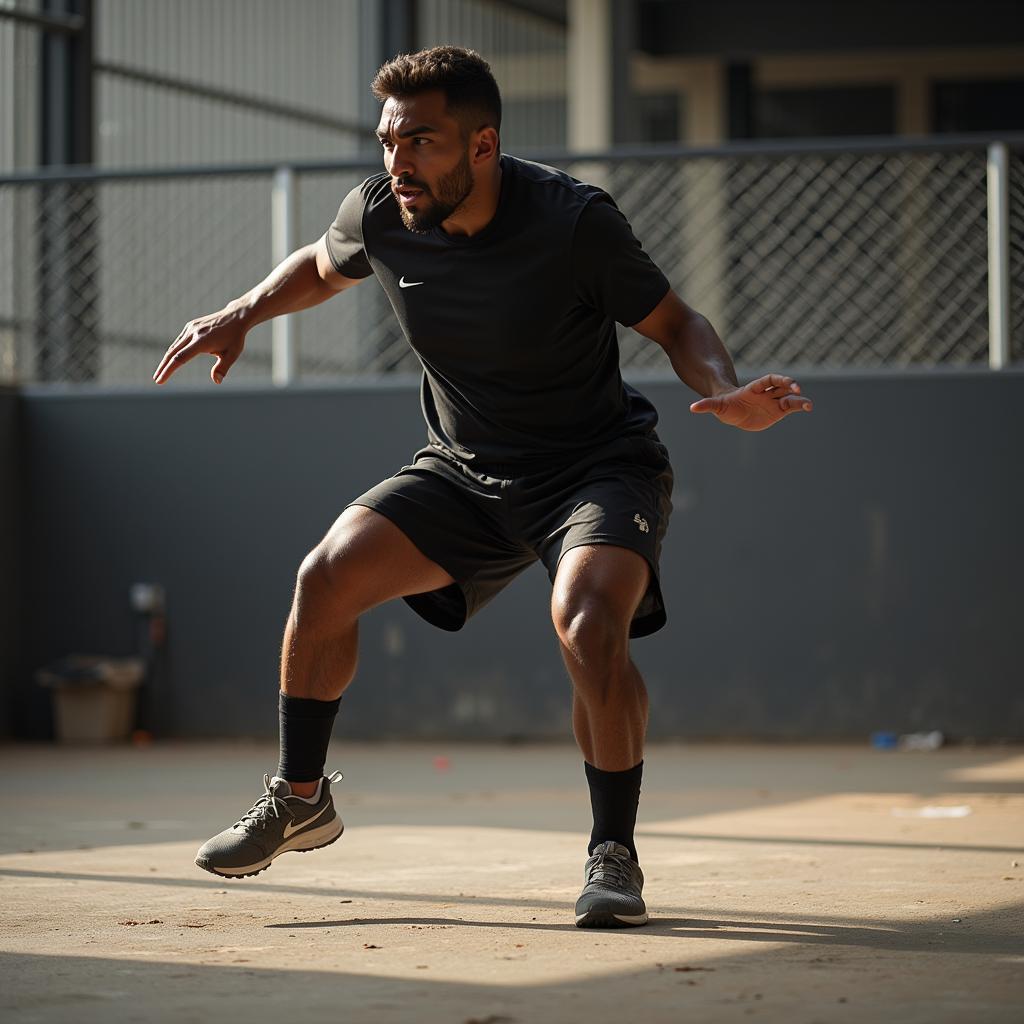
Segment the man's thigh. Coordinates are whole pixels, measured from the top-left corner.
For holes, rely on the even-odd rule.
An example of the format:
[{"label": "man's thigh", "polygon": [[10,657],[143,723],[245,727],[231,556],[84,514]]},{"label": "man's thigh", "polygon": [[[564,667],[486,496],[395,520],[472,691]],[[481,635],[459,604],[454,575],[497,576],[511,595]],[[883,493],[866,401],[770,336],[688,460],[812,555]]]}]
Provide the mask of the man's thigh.
[{"label": "man's thigh", "polygon": [[399,527],[385,516],[365,506],[350,505],[342,512],[309,558],[314,568],[322,568],[328,577],[336,576],[346,589],[358,588],[358,600],[363,609],[368,609],[391,599],[438,589],[453,584],[453,578],[447,571],[425,555]]}]

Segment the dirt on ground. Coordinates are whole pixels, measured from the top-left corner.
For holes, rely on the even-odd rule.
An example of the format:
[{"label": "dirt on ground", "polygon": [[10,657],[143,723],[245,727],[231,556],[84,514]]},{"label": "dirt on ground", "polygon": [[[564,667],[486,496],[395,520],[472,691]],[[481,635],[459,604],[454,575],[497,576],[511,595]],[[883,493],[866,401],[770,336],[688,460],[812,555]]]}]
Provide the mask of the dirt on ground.
[{"label": "dirt on ground", "polygon": [[5,1021],[331,1021],[489,1024],[592,1021],[661,1022],[1012,1022],[1024,1020],[1024,749],[986,748],[910,753],[853,747],[657,746],[648,751],[637,839],[651,921],[645,928],[601,932],[574,928],[572,907],[581,885],[590,815],[582,764],[574,748],[552,746],[364,745],[336,744],[329,764],[347,775],[334,791],[347,831],[332,847],[306,854],[286,854],[256,878],[227,881],[195,868],[192,857],[204,839],[235,821],[262,792],[262,772],[273,771],[276,751],[267,745],[212,744],[103,749],[2,747],[4,829],[0,838],[0,1006]]}]

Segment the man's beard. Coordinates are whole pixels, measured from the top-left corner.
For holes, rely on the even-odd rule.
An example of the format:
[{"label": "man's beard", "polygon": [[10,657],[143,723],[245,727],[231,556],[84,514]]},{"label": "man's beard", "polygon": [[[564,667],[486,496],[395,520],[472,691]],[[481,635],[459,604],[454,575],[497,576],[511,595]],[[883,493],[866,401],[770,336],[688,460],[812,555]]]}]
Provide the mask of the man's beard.
[{"label": "man's beard", "polygon": [[450,172],[442,176],[438,181],[436,194],[420,183],[410,179],[401,181],[399,185],[424,189],[418,203],[429,197],[431,201],[425,209],[413,210],[399,204],[399,210],[404,226],[411,231],[418,233],[426,233],[439,226],[459,208],[471,192],[474,184],[467,151],[458,165]]}]

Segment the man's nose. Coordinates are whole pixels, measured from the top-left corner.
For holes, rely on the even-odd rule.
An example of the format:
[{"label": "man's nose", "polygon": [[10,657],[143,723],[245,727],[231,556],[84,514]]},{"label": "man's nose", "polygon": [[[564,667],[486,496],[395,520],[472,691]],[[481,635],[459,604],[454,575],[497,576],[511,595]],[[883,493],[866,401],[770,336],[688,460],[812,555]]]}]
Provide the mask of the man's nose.
[{"label": "man's nose", "polygon": [[409,177],[413,176],[414,168],[413,164],[408,155],[408,151],[397,146],[393,148],[386,161],[386,166],[389,173],[393,178]]}]

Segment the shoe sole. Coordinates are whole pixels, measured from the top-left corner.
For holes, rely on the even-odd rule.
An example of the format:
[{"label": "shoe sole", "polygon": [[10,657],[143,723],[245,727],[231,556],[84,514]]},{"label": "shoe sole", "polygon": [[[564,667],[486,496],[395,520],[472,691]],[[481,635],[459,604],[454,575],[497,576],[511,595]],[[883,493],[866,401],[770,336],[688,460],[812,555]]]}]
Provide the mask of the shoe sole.
[{"label": "shoe sole", "polygon": [[576,916],[575,921],[576,926],[582,928],[612,928],[635,927],[641,926],[647,923],[649,915],[645,912],[640,915],[619,915],[608,911],[592,910]]},{"label": "shoe sole", "polygon": [[249,865],[226,867],[214,865],[204,858],[196,858],[195,864],[202,869],[221,877],[230,878],[239,878],[255,876],[268,868],[275,858],[286,852],[309,852],[329,846],[339,839],[345,830],[340,818],[336,815],[332,821],[318,828],[297,836],[283,844],[269,857]]}]

